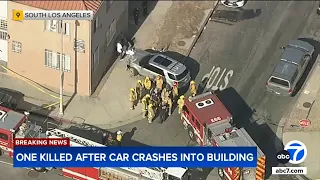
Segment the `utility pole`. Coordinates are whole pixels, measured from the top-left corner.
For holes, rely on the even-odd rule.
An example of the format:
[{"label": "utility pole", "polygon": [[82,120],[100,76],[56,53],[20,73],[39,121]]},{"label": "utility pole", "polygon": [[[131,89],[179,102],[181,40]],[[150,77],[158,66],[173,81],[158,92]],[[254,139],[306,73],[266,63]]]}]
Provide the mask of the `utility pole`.
[{"label": "utility pole", "polygon": [[63,78],[64,74],[63,67],[63,38],[64,34],[62,33],[64,33],[63,22],[64,21],[60,20],[61,30],[61,45],[60,62],[60,97],[59,101],[60,99],[59,111],[59,115],[63,115],[64,114],[63,101]]}]

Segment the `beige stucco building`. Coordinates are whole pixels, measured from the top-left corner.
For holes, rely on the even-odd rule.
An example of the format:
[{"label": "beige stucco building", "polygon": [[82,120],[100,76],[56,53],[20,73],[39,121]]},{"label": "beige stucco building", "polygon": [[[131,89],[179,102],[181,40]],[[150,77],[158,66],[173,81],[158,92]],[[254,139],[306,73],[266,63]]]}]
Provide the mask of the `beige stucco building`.
[{"label": "beige stucco building", "polygon": [[[104,74],[115,60],[115,40],[121,32],[127,33],[128,21],[128,1],[80,1],[7,1],[7,11],[8,15],[7,19],[8,45],[8,52],[7,67],[11,70],[36,82],[48,87],[58,89],[60,84],[60,53],[63,52],[63,56],[64,84],[64,90],[71,93],[75,93],[83,95],[91,95],[99,83]],[[29,20],[17,21],[13,20],[13,10],[41,10],[92,10],[95,14],[92,21],[86,20],[73,21],[69,20],[62,21],[62,28],[61,21]]]}]

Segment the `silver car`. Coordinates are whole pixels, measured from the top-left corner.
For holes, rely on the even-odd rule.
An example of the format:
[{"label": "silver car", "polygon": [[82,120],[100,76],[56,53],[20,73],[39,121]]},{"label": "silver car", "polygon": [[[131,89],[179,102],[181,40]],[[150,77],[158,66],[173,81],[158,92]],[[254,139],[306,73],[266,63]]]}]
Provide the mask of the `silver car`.
[{"label": "silver car", "polygon": [[180,88],[188,85],[191,79],[189,71],[185,65],[181,63],[176,60],[162,54],[156,53],[151,53],[146,51],[140,50],[135,50],[134,54],[133,54],[128,62],[128,67],[133,76],[140,75],[145,76],[154,79],[159,75],[163,76],[168,84],[171,88],[176,81],[179,87]]},{"label": "silver car", "polygon": [[283,51],[279,62],[273,71],[271,75],[266,84],[267,91],[272,92],[278,95],[289,96],[294,95],[296,90],[296,86],[298,82],[303,74],[314,52],[314,47],[308,43],[300,40],[292,40],[286,47],[282,47]]}]

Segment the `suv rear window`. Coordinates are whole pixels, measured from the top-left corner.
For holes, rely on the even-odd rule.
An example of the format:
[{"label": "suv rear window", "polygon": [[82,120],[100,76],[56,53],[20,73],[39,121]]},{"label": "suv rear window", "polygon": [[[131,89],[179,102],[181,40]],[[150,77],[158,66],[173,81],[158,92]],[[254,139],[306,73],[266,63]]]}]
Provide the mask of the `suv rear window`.
[{"label": "suv rear window", "polygon": [[165,67],[170,66],[168,65],[172,64],[172,61],[169,60],[161,56],[157,56],[154,60],[154,62],[159,64]]},{"label": "suv rear window", "polygon": [[269,82],[275,84],[280,85],[285,87],[289,87],[289,82],[285,80],[280,79],[273,77],[271,78],[270,78]]},{"label": "suv rear window", "polygon": [[149,55],[142,57],[142,58],[139,63],[140,67],[141,66],[148,64],[150,59],[155,55],[149,54]]},{"label": "suv rear window", "polygon": [[183,72],[180,74],[176,76],[176,80],[180,80],[184,78],[188,73],[188,70],[186,69],[185,68],[184,72]]}]

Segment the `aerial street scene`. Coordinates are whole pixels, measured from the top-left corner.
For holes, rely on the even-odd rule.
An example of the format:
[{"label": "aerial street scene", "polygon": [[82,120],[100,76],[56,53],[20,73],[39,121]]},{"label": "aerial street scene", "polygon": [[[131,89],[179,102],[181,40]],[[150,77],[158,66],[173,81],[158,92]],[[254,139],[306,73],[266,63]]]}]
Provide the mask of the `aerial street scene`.
[{"label": "aerial street scene", "polygon": [[75,1],[61,0],[0,1],[0,180],[65,180],[69,179],[90,180],[320,180],[320,156],[318,152],[320,136],[320,1],[252,1],[248,0],[172,1],[79,0]]}]

